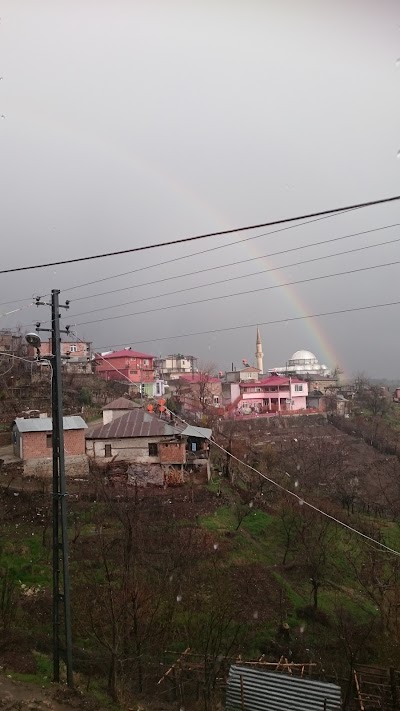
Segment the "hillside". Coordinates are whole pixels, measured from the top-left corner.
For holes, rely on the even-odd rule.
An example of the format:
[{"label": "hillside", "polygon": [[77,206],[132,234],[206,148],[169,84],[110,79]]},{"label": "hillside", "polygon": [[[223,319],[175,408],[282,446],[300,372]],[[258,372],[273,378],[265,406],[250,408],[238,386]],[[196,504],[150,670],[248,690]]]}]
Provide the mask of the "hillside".
[{"label": "hillside", "polygon": [[[69,513],[75,669],[78,683],[101,699],[156,700],[174,703],[177,698],[194,708],[198,698],[218,699],[229,662],[236,658],[278,661],[282,656],[301,664],[311,664],[320,678],[339,679],[345,694],[352,667],[359,663],[399,668],[397,602],[400,598],[398,558],[386,554],[306,506],[307,500],[357,529],[399,550],[400,546],[396,492],[399,463],[396,457],[385,457],[357,437],[347,435],[320,419],[311,424],[277,428],[268,421],[254,421],[242,428],[231,425],[217,436],[231,451],[302,497],[299,502],[239,465],[227,461],[225,455],[214,454],[214,477],[208,486],[187,485],[166,490],[108,485],[93,472],[90,480],[70,487]],[[51,537],[48,494],[42,484],[33,493],[31,481],[24,490],[7,472],[1,475],[0,618],[3,634],[0,649],[0,665],[24,678],[49,676],[48,656],[51,650]],[[170,681],[158,683],[164,672],[189,648],[191,663],[181,666]]]}]

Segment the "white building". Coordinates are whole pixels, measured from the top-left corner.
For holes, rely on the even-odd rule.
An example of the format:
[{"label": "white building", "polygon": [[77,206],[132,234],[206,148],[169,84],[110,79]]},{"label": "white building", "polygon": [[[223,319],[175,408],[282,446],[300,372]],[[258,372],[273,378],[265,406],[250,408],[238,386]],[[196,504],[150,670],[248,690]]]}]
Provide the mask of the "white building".
[{"label": "white building", "polygon": [[269,373],[273,374],[274,373],[287,376],[289,375],[325,377],[330,375],[330,371],[326,365],[320,364],[317,358],[312,352],[304,350],[300,350],[295,352],[285,366],[278,367],[269,369]]},{"label": "white building", "polygon": [[197,358],[190,355],[174,354],[156,360],[155,366],[161,377],[175,379],[179,378],[180,375],[193,373],[197,371],[196,362],[197,364]]}]

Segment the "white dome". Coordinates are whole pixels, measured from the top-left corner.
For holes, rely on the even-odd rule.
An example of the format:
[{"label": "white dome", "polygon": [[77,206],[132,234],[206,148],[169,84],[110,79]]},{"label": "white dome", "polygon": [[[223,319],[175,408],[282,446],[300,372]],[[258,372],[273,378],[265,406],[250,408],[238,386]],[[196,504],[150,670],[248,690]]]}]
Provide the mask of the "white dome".
[{"label": "white dome", "polygon": [[316,356],[312,353],[308,351],[304,350],[300,350],[295,352],[292,356],[290,360],[293,361],[297,361],[301,360],[308,361],[312,361],[317,362],[317,360]]}]

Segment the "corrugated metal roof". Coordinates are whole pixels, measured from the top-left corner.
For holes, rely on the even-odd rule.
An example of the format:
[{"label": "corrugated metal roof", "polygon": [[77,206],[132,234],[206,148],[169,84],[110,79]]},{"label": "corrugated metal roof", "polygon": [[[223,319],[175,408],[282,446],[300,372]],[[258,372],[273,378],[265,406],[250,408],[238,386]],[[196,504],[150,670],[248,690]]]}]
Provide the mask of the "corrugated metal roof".
[{"label": "corrugated metal roof", "polygon": [[210,439],[212,433],[211,429],[194,426],[189,425],[185,427],[181,433],[182,435],[190,437],[195,437],[199,438]]},{"label": "corrugated metal roof", "polygon": [[230,667],[227,690],[226,711],[339,711],[341,707],[341,691],[339,686],[331,683],[322,682],[305,677],[297,677],[282,673],[266,671],[245,666],[234,665]]},{"label": "corrugated metal roof", "polygon": [[[19,432],[52,432],[52,418],[47,417],[45,418],[16,418],[15,423]],[[69,416],[63,418],[63,430],[72,430],[87,429],[87,425],[83,419],[79,416]]]},{"label": "corrugated metal roof", "polygon": [[121,397],[107,404],[103,407],[103,411],[112,410],[131,410],[142,407],[140,404],[126,398]]},{"label": "corrugated metal roof", "polygon": [[100,425],[89,432],[86,436],[89,439],[119,439],[137,437],[170,436],[175,436],[182,433],[179,430],[156,416],[140,409],[135,409],[111,422],[105,425]]}]

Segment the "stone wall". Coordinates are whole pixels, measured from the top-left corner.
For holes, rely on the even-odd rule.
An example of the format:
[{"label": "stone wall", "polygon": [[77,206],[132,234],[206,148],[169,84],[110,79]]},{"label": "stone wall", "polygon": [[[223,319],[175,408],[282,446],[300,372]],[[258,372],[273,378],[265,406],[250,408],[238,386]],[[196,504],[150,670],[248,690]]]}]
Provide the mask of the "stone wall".
[{"label": "stone wall", "polygon": [[[43,478],[52,476],[52,457],[37,457],[25,462],[23,471],[24,476],[31,477]],[[89,467],[88,458],[84,455],[79,455],[75,456],[67,456],[65,459],[65,468],[67,478],[87,478],[89,475]]]}]

